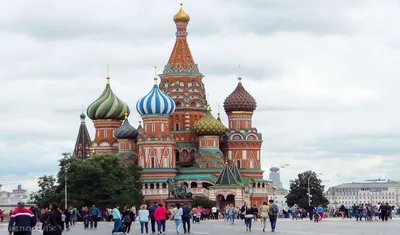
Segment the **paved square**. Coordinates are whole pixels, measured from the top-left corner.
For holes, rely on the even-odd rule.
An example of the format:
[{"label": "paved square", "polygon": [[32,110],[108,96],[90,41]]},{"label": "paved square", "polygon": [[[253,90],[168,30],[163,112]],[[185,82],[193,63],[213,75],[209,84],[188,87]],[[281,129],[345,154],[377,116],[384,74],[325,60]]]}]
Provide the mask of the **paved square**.
[{"label": "paved square", "polygon": [[[398,219],[391,220],[388,222],[357,222],[354,220],[344,220],[332,219],[323,221],[319,223],[314,223],[307,220],[302,220],[294,221],[286,219],[278,220],[276,232],[274,234],[279,235],[283,234],[288,235],[364,235],[393,235],[400,234],[400,220]],[[272,234],[268,226],[266,233],[263,233],[261,227],[260,222],[253,223],[252,232],[246,232],[243,221],[236,221],[234,226],[222,221],[206,221],[199,224],[192,225],[191,234],[198,235],[203,235],[246,234]],[[113,227],[113,223],[106,223],[100,222],[97,229],[90,230],[84,230],[82,222],[72,227],[71,231],[67,231],[63,234],[78,235],[111,235],[111,231]],[[173,222],[167,221],[166,234],[176,234],[175,226]],[[130,235],[136,235],[140,234],[140,228],[138,222],[134,222]],[[7,224],[1,224],[3,231],[7,230]],[[42,233],[34,230],[33,235],[43,234]],[[184,234],[182,230],[180,234]]]}]

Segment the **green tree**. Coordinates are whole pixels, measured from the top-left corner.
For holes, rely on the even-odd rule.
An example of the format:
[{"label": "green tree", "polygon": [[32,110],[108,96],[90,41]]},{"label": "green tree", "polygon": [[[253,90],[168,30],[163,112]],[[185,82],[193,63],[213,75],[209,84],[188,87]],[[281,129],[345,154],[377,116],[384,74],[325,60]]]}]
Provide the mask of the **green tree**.
[{"label": "green tree", "polygon": [[[73,157],[60,159],[60,169],[56,179],[52,178],[52,187],[48,187],[39,181],[39,186],[41,189],[32,197],[37,201],[46,203],[50,203],[54,201],[59,202],[63,207],[65,203],[65,175],[67,175],[67,197],[68,203],[77,207],[86,205],[89,206],[93,204],[100,207],[119,205],[123,206],[127,205],[131,206],[140,204],[143,199],[140,188],[141,187],[140,180],[141,170],[138,166],[124,164],[118,158],[113,155],[98,155],[85,160]],[[57,197],[49,197],[44,193],[49,191],[42,190],[43,186],[46,189],[50,188],[56,193]]]},{"label": "green tree", "polygon": [[311,171],[308,171],[298,174],[298,178],[292,181],[291,181],[289,194],[286,197],[288,206],[292,206],[295,204],[302,208],[306,208],[309,206],[308,197],[307,192],[308,194],[308,187],[310,187],[311,197],[311,205],[316,206],[322,205],[325,209],[329,203],[328,199],[324,196],[324,190],[325,186],[322,183],[321,179],[319,179],[316,173]]},{"label": "green tree", "polygon": [[201,196],[196,196],[194,199],[193,204],[192,202],[192,207],[196,207],[201,206],[201,207],[206,209],[210,209],[216,205],[216,201],[209,200],[208,198],[200,197]]},{"label": "green tree", "polygon": [[[62,159],[60,162],[60,171],[58,174],[58,181],[61,194],[64,195],[65,177],[65,172],[67,172],[68,203],[75,205],[88,205],[95,204],[100,207],[119,205],[123,206],[128,205],[139,205],[143,199],[140,188],[140,176],[141,170],[139,167],[122,163],[118,158],[113,155],[98,155],[85,160],[77,158]],[[62,203],[64,203],[64,198],[61,199]]]},{"label": "green tree", "polygon": [[50,204],[50,203],[59,201],[60,199],[60,193],[58,189],[57,179],[53,176],[49,176],[45,175],[41,177],[40,177],[38,181],[39,190],[36,192],[31,194],[30,197],[30,202],[40,205]]}]

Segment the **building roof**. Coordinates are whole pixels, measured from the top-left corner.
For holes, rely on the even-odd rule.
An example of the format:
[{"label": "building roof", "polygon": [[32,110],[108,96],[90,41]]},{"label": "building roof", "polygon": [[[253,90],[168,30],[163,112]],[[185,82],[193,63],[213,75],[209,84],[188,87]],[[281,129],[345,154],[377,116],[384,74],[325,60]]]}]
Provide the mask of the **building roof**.
[{"label": "building roof", "polygon": [[157,77],[154,78],[155,83],[149,93],[140,99],[137,103],[136,108],[139,114],[143,116],[144,115],[171,115],[175,110],[176,106],[174,100],[169,96],[159,89],[159,86],[157,82]]},{"label": "building roof", "polygon": [[190,18],[181,8],[179,12],[174,16],[174,20],[176,23],[177,28],[175,45],[174,46],[167,64],[165,66],[163,71],[163,75],[170,74],[200,74],[197,65],[194,61],[187,40],[187,33],[186,28]]},{"label": "building roof", "polygon": [[329,188],[331,189],[368,189],[375,188],[392,187],[397,185],[398,183],[394,181],[390,182],[358,182],[346,183],[342,184],[332,187]]},{"label": "building roof", "polygon": [[87,113],[88,117],[93,120],[105,119],[124,120],[126,112],[129,116],[130,111],[128,105],[122,101],[115,95],[110,86],[110,82],[109,81],[111,77],[107,76],[107,81],[106,86],[103,92],[93,103],[88,106]]},{"label": "building roof", "polygon": [[241,186],[239,182],[237,181],[235,176],[231,170],[230,166],[226,163],[224,166],[224,167],[221,172],[221,173],[215,183],[215,186]]},{"label": "building roof", "polygon": [[215,119],[211,112],[211,110],[210,106],[207,106],[207,111],[203,118],[198,121],[197,124],[193,127],[193,131],[199,135],[202,136],[219,136],[225,133],[227,129],[222,123],[222,122]]},{"label": "building roof", "polygon": [[175,177],[176,180],[209,180],[211,182],[215,183],[218,177],[213,174],[180,174]]},{"label": "building roof", "polygon": [[232,164],[230,167],[230,168],[232,172],[235,177],[236,181],[239,183],[244,183],[239,170],[236,164]]},{"label": "building roof", "polygon": [[250,95],[245,89],[242,84],[241,79],[242,79],[239,75],[239,81],[237,86],[233,92],[225,99],[224,104],[224,108],[226,112],[239,111],[247,111],[252,112],[256,109],[257,105],[256,101],[253,96]]},{"label": "building roof", "polygon": [[84,159],[89,157],[90,156],[90,152],[91,140],[86,124],[85,120],[86,116],[82,113],[80,116],[81,120],[80,128],[79,129],[73,154],[73,156]]},{"label": "building roof", "polygon": [[130,124],[128,119],[128,115],[126,112],[125,117],[125,119],[123,123],[118,129],[114,130],[114,136],[118,139],[136,139],[139,133],[136,128],[135,128],[131,125]]}]

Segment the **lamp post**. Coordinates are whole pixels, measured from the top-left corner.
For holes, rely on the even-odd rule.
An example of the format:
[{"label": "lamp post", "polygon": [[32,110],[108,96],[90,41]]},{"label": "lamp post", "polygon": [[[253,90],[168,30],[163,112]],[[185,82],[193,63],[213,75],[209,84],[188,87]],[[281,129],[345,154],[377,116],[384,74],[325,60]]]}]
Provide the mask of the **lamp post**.
[{"label": "lamp post", "polygon": [[[64,169],[64,185],[65,183],[64,193],[65,199],[64,197],[65,203],[65,209],[69,208],[68,207],[68,201],[67,184],[67,168],[68,168],[67,164],[65,164]],[[67,152],[61,154],[64,156],[64,160],[70,159],[68,158],[72,155],[69,153],[65,153]]]}]

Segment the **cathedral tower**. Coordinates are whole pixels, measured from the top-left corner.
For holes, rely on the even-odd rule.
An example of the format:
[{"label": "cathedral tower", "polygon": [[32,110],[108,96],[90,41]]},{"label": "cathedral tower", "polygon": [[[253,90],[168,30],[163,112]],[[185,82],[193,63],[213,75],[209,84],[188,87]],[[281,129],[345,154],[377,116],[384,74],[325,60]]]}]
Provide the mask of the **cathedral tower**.
[{"label": "cathedral tower", "polygon": [[101,154],[105,153],[110,154],[117,154],[119,146],[113,132],[121,126],[122,122],[125,118],[125,112],[129,115],[130,111],[128,106],[117,97],[112,90],[110,86],[110,78],[108,75],[106,79],[107,81],[106,86],[102,94],[88,107],[87,112],[88,117],[93,120],[94,125],[96,130],[95,137],[94,141],[92,143],[92,147],[96,154]]},{"label": "cathedral tower", "polygon": [[73,154],[73,156],[83,159],[90,157],[90,153],[91,139],[85,122],[86,116],[83,112],[80,116],[81,122],[76,142]]},{"label": "cathedral tower", "polygon": [[173,18],[176,25],[176,41],[168,62],[165,66],[162,74],[159,75],[161,79],[160,88],[163,91],[173,99],[176,105],[176,111],[170,116],[170,125],[176,141],[176,147],[174,151],[177,160],[176,164],[183,166],[185,165],[190,166],[194,162],[195,156],[198,146],[197,136],[191,130],[196,123],[203,117],[206,111],[206,97],[204,85],[202,81],[203,76],[199,71],[198,67],[193,58],[187,40],[187,26],[190,20],[189,15],[185,13],[181,4],[180,10]]},{"label": "cathedral tower", "polygon": [[[139,166],[144,168],[142,178],[152,177],[158,178],[158,177],[166,179],[166,177],[174,176],[176,174],[175,167],[175,159],[174,150],[175,144],[171,130],[169,118],[171,114],[175,111],[175,103],[171,98],[159,89],[157,78],[156,76],[154,79],[154,85],[151,91],[137,102],[136,108],[143,120],[143,126],[137,142],[139,149]],[[169,173],[159,168],[170,169]]]},{"label": "cathedral tower", "polygon": [[262,179],[262,175],[260,153],[262,142],[262,135],[252,125],[252,116],[257,106],[255,99],[244,89],[242,82],[242,77],[238,76],[238,84],[234,91],[224,100],[224,108],[228,117],[229,127],[227,134],[223,138],[222,148],[226,156],[228,156],[228,161],[232,164],[236,164],[243,176]]}]

